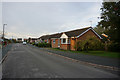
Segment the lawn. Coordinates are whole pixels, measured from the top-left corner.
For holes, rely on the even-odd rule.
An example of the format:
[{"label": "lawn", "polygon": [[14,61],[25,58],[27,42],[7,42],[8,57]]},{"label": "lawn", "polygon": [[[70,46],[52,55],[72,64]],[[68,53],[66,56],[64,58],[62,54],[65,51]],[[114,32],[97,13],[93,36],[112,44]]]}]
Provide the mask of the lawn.
[{"label": "lawn", "polygon": [[87,51],[89,52],[81,51],[73,51],[63,50],[55,48],[51,48],[51,49],[61,51],[69,52],[82,54],[91,55],[99,56],[113,58],[120,58],[120,53],[119,52],[115,52],[103,51]]}]

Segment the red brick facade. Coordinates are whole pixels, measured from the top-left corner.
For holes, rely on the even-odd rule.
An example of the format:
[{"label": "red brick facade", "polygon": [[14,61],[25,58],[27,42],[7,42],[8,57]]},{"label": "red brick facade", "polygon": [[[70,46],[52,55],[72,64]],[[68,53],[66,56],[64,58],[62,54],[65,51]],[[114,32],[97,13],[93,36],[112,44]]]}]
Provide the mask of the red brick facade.
[{"label": "red brick facade", "polygon": [[[61,39],[60,42],[60,49],[69,50],[75,50],[75,45],[78,40],[84,40],[89,36],[90,37],[95,36],[99,39],[100,39],[91,29],[84,34],[77,38],[70,38],[70,44],[61,44]],[[55,43],[53,43],[54,38],[53,40],[52,38],[52,48],[58,48],[58,39],[55,39]]]},{"label": "red brick facade", "polygon": [[61,44],[60,49],[69,50],[70,50],[70,44]]},{"label": "red brick facade", "polygon": [[[58,39],[53,39],[51,40],[52,48],[58,48]],[[55,40],[55,43],[53,43],[53,40]]]},{"label": "red brick facade", "polygon": [[79,40],[84,40],[88,37],[93,37],[94,36],[98,38],[99,40],[99,37],[91,30],[88,31],[83,35],[76,39]]},{"label": "red brick facade", "polygon": [[43,41],[47,42],[45,43],[51,43],[51,39],[47,39]]}]

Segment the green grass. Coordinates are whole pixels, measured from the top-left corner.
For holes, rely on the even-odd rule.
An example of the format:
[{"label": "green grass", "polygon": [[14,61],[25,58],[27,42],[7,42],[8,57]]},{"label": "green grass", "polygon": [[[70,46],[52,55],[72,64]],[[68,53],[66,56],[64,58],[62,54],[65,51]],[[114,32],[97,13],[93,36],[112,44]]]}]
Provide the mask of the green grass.
[{"label": "green grass", "polygon": [[59,51],[69,52],[83,54],[90,55],[99,56],[113,58],[120,58],[120,53],[119,52],[115,52],[103,51],[87,51],[89,52],[82,51],[73,51],[63,50],[56,48],[51,48],[51,49]]}]

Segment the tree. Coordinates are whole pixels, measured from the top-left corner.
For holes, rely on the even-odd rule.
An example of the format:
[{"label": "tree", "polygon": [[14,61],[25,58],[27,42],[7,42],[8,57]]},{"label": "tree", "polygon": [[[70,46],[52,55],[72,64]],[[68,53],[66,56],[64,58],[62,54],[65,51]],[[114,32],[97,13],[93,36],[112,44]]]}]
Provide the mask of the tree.
[{"label": "tree", "polygon": [[110,36],[110,40],[112,40],[112,41],[120,43],[120,37],[119,33],[120,29],[120,1],[118,2],[103,2],[103,5],[101,9],[102,10],[101,17],[102,20],[98,23],[98,26],[100,26],[104,28],[105,30],[104,34],[105,33],[109,35],[107,36]]},{"label": "tree", "polygon": [[100,35],[105,32],[105,30],[102,26],[98,26],[93,29]]}]

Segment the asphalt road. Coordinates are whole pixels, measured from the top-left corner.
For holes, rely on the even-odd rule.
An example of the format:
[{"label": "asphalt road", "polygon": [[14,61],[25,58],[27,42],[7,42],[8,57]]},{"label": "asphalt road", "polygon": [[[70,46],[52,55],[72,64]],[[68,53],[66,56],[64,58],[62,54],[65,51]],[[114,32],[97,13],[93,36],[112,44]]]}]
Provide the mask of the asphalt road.
[{"label": "asphalt road", "polygon": [[118,78],[118,75],[114,74],[111,73],[100,69],[95,68],[91,66],[86,65],[71,61],[72,60],[67,60],[61,57],[53,55],[50,55],[48,51],[45,51],[38,48],[32,47],[28,45],[16,44],[14,44],[11,50],[11,51],[8,52],[8,55],[4,62],[3,61],[2,68],[3,78]]},{"label": "asphalt road", "polygon": [[[68,51],[64,51],[56,50],[48,48],[40,48],[40,49],[50,52],[61,55],[67,57],[78,60],[86,62],[94,63],[95,64],[107,66],[120,68],[120,60],[117,58],[112,58],[97,56],[93,55],[89,55],[77,53],[75,53]],[[102,53],[101,52],[101,54],[102,54]]]}]

